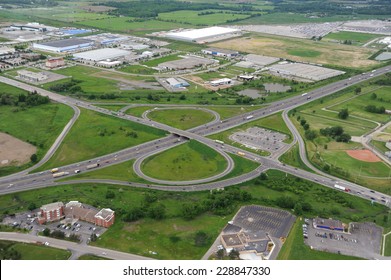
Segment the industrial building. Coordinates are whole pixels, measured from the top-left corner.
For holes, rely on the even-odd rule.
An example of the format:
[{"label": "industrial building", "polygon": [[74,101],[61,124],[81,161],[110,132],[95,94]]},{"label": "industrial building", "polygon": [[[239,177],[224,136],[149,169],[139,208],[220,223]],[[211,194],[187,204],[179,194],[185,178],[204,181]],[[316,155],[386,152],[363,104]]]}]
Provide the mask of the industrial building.
[{"label": "industrial building", "polygon": [[94,42],[90,40],[84,39],[74,38],[70,38],[72,39],[66,39],[46,42],[44,43],[33,43],[33,48],[38,49],[44,51],[54,52],[58,53],[75,52],[87,49],[93,46]]},{"label": "industrial building", "polygon": [[40,82],[45,80],[48,79],[48,76],[42,73],[38,73],[25,70],[19,70],[18,72],[17,70],[18,78],[31,82]]},{"label": "industrial building", "polygon": [[169,78],[166,80],[169,85],[174,88],[180,88],[189,87],[190,85],[189,83],[184,80],[180,78]]},{"label": "industrial building", "polygon": [[238,56],[239,54],[239,52],[237,51],[229,50],[218,48],[207,48],[209,49],[204,49],[200,51],[204,54],[220,57],[232,58]]},{"label": "industrial building", "polygon": [[50,58],[45,62],[45,66],[51,69],[59,67],[65,66],[65,62],[63,58]]},{"label": "industrial building", "polygon": [[214,86],[227,85],[231,85],[233,83],[232,79],[227,78],[224,78],[216,80],[210,82],[211,85]]},{"label": "industrial building", "polygon": [[274,57],[259,55],[253,54],[249,54],[244,57],[245,61],[253,63],[256,66],[262,67],[268,65],[272,64],[279,61],[281,59],[279,58]]},{"label": "industrial building", "polygon": [[79,60],[95,62],[106,60],[106,61],[117,60],[125,57],[131,54],[130,53],[129,51],[128,51],[115,48],[105,48],[101,49],[94,50],[78,53],[73,55],[73,57]]},{"label": "industrial building", "polygon": [[229,28],[223,27],[214,26],[212,27],[204,28],[184,31],[178,32],[172,32],[165,34],[166,37],[171,39],[189,42],[195,42],[204,43],[208,41],[214,41],[217,39],[223,39],[230,35],[236,35],[242,32],[238,29]]},{"label": "industrial building", "polygon": [[21,24],[13,24],[9,26],[9,29],[14,30],[22,30],[29,31],[42,32],[53,31],[59,29],[57,28],[40,24],[36,22],[31,22],[33,23]]}]

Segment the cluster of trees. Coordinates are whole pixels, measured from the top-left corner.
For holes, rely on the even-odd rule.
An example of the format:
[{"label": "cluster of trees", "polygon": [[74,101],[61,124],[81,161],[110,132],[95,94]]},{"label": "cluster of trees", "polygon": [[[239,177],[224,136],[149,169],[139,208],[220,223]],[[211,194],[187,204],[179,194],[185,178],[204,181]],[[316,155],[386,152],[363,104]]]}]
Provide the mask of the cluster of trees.
[{"label": "cluster of trees", "polygon": [[117,8],[117,9],[109,12],[110,14],[117,15],[122,15],[139,18],[153,18],[157,17],[159,13],[171,12],[175,11],[186,10],[191,10],[198,11],[212,9],[218,10],[241,11],[253,11],[257,10],[252,5],[248,5],[244,4],[235,6],[225,6],[215,2],[213,3],[182,2],[170,0],[150,0],[148,1],[117,2],[112,1],[99,4],[97,5],[104,5]]},{"label": "cluster of trees", "polygon": [[72,78],[70,81],[62,83],[59,83],[51,86],[48,88],[52,91],[64,93],[69,93],[71,94],[83,92],[83,91],[79,85],[78,84],[82,82],[80,81]]},{"label": "cluster of trees", "polygon": [[368,105],[364,107],[364,110],[371,113],[382,114],[384,114],[386,110],[384,106],[376,107],[378,106],[372,105]]},{"label": "cluster of trees", "polygon": [[305,119],[301,119],[301,118],[299,115],[297,118],[297,121],[299,121],[301,126],[302,126],[305,131],[305,137],[306,139],[311,141],[315,139],[317,136],[317,132],[314,130],[310,130],[310,126]]},{"label": "cluster of trees", "polygon": [[343,119],[347,119],[349,115],[348,109],[341,109],[339,113],[338,114],[338,118]]},{"label": "cluster of trees", "polygon": [[163,220],[166,216],[166,209],[164,205],[158,201],[156,194],[152,193],[147,193],[144,197],[142,204],[138,207],[134,207],[125,213],[124,212],[123,220],[126,222],[131,222],[136,221],[142,218],[148,217],[157,220]]},{"label": "cluster of trees", "polygon": [[5,241],[0,241],[0,259],[3,260],[20,260],[21,258],[21,253],[13,248],[11,247],[15,244],[14,243]]},{"label": "cluster of trees", "polygon": [[349,134],[345,133],[342,127],[340,126],[332,126],[334,127],[329,127],[322,129],[320,129],[320,133],[321,135],[330,137],[334,139],[338,142],[348,142],[351,140],[351,136]]},{"label": "cluster of trees", "polygon": [[31,107],[49,103],[50,101],[49,97],[40,95],[35,91],[27,94],[28,95],[22,94],[17,95],[19,96],[9,94],[7,93],[0,93],[0,105],[22,106],[29,106]]}]

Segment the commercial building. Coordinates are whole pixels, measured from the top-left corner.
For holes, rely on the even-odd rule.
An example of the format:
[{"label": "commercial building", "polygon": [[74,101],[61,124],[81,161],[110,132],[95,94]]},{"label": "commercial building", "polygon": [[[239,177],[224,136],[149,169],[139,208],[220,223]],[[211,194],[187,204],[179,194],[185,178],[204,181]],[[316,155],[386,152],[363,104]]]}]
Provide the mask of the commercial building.
[{"label": "commercial building", "polygon": [[74,38],[70,38],[72,39],[66,39],[46,42],[44,43],[33,43],[33,48],[45,51],[60,53],[75,52],[87,49],[93,46],[94,42],[90,40],[84,39]]},{"label": "commercial building", "polygon": [[64,217],[64,204],[61,202],[57,202],[53,203],[44,205],[40,208],[40,212],[38,214],[38,222],[41,224],[48,222],[51,222],[59,220]]},{"label": "commercial building", "polygon": [[231,85],[233,83],[232,79],[227,78],[224,78],[216,80],[210,82],[211,85],[214,86],[227,85]]},{"label": "commercial building", "polygon": [[220,57],[232,58],[238,56],[240,52],[236,51],[230,50],[218,48],[207,48],[200,51],[204,54]]},{"label": "commercial building", "polygon": [[45,63],[45,66],[52,69],[55,68],[65,66],[65,62],[63,58],[52,58],[48,59]]},{"label": "commercial building", "polygon": [[316,228],[332,230],[340,231],[344,231],[344,226],[342,222],[338,220],[328,219],[319,218],[315,218],[314,220],[313,218],[313,226]]},{"label": "commercial building", "polygon": [[105,61],[117,60],[125,57],[131,54],[129,51],[119,49],[115,48],[105,48],[101,49],[94,50],[78,53],[73,55],[73,57],[79,60],[95,62],[106,60]]},{"label": "commercial building", "polygon": [[115,213],[113,210],[106,208],[99,210],[88,205],[83,204],[77,201],[71,201],[65,205],[64,212],[66,218],[74,220],[80,220],[95,224],[96,225],[108,228],[114,223],[115,219]]},{"label": "commercial building", "polygon": [[101,210],[94,216],[94,221],[95,225],[100,226],[107,228],[113,225],[115,218],[115,212],[112,210],[108,208],[105,208]]},{"label": "commercial building", "polygon": [[21,24],[13,24],[9,26],[9,29],[16,30],[34,31],[37,32],[44,32],[57,30],[58,28],[53,27],[40,24],[36,22],[31,22],[33,23]]},{"label": "commercial building", "polygon": [[16,53],[16,52],[14,48],[6,47],[0,47],[0,60],[5,59],[11,58],[15,57]]},{"label": "commercial building", "polygon": [[208,41],[214,41],[220,38],[222,39],[228,35],[240,34],[242,32],[238,29],[229,28],[223,27],[214,26],[212,27],[204,28],[184,31],[176,32],[171,32],[166,34],[166,37],[171,39],[190,42],[195,42],[204,43]]},{"label": "commercial building", "polygon": [[214,60],[201,57],[191,56],[186,56],[182,58],[184,59],[175,60],[162,63],[158,65],[158,68],[162,70],[182,70],[205,66],[210,65],[216,63],[216,61]]},{"label": "commercial building", "polygon": [[166,80],[169,85],[174,88],[182,88],[190,86],[190,84],[184,80],[179,78],[169,78]]},{"label": "commercial building", "polygon": [[31,82],[40,82],[45,80],[48,79],[48,76],[42,73],[38,73],[25,70],[19,70],[18,72],[17,70],[18,78]]}]

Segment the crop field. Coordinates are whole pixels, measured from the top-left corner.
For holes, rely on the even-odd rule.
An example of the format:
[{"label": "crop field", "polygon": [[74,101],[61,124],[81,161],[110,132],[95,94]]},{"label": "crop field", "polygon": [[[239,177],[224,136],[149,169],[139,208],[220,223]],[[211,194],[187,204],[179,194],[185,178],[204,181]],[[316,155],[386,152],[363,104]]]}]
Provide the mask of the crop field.
[{"label": "crop field", "polygon": [[112,18],[98,20],[94,20],[82,21],[78,23],[91,27],[109,31],[118,32],[129,32],[140,31],[149,33],[150,32],[165,30],[169,30],[182,27],[183,28],[187,27],[191,27],[191,25],[184,24],[171,22],[166,22],[154,20],[136,21],[130,17],[116,17]]},{"label": "crop field", "polygon": [[297,61],[300,61],[356,68],[375,66],[378,62],[367,59],[377,51],[375,50],[340,44],[336,44],[329,42],[305,40],[271,35],[252,35],[251,39],[245,40],[241,38],[228,40],[212,44],[212,46],[226,48],[235,50],[245,52],[269,56],[280,57]]},{"label": "crop field", "polygon": [[81,115],[65,138],[57,151],[50,160],[38,170],[44,170],[92,158],[119,150],[140,144],[164,136],[166,132],[156,129],[141,125],[140,124],[97,113],[89,110],[81,109]]},{"label": "crop field", "polygon": [[214,117],[211,113],[201,110],[187,108],[185,109],[181,109],[171,108],[173,109],[156,110],[152,110],[148,115],[149,118],[179,129],[186,130],[213,121]]},{"label": "crop field", "polygon": [[[164,13],[159,13],[158,19],[167,20],[171,20],[175,22],[185,23],[195,25],[214,25],[218,24],[225,23],[229,20],[244,19],[249,17],[249,15],[231,13],[227,11],[209,10],[194,11],[188,10],[179,11]],[[199,14],[206,12],[213,12],[213,14],[201,15]]]},{"label": "crop field", "polygon": [[342,31],[334,33],[330,33],[322,39],[329,40],[334,40],[341,41],[348,40],[352,41],[352,44],[355,44],[362,45],[376,38],[378,38],[383,36],[385,35],[375,34],[362,33],[356,32],[355,32]]},{"label": "crop field", "polygon": [[296,220],[277,258],[279,260],[356,260],[361,259],[356,257],[337,254],[326,252],[321,251],[313,250],[308,246],[304,242],[302,231],[302,221]]},{"label": "crop field", "polygon": [[146,159],[142,164],[142,168],[145,175],[158,179],[179,181],[200,179],[209,177],[223,172],[227,166],[226,160],[214,150],[201,143],[191,140],[189,142],[152,156]]}]

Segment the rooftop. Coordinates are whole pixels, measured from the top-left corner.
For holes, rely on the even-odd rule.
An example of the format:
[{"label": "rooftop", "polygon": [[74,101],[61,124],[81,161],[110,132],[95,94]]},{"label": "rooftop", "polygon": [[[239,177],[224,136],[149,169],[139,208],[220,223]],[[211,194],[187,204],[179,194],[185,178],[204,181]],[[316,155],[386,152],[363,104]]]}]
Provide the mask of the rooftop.
[{"label": "rooftop", "polygon": [[80,59],[96,61],[111,59],[129,55],[130,53],[131,52],[115,48],[102,48],[104,49],[100,49],[83,52],[75,54],[73,56]]},{"label": "rooftop", "polygon": [[53,203],[44,205],[42,205],[41,209],[46,212],[47,211],[54,211],[64,206],[65,205],[61,202],[57,202]]},{"label": "rooftop", "polygon": [[179,32],[172,32],[167,34],[168,37],[172,37],[177,38],[179,37],[188,39],[195,40],[207,37],[210,37],[232,33],[241,31],[237,29],[222,27],[214,26],[212,27],[204,28],[185,31]]},{"label": "rooftop", "polygon": [[90,40],[74,38],[70,38],[72,39],[67,39],[52,41],[41,43],[38,44],[41,45],[59,48],[67,47],[84,44],[91,43],[93,42]]},{"label": "rooftop", "polygon": [[112,210],[108,208],[104,208],[100,210],[95,216],[96,218],[100,218],[104,220],[109,220],[113,217],[115,212]]}]

